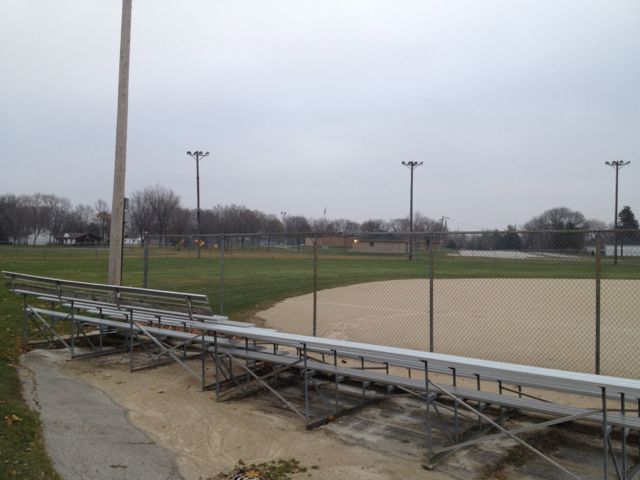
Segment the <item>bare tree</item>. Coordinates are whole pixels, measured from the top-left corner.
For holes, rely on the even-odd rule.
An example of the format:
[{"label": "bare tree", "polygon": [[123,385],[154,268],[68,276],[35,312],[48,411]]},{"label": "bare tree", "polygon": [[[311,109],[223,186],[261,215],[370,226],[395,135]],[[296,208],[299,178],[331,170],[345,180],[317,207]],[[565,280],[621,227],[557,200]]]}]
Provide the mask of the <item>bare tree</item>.
[{"label": "bare tree", "polygon": [[287,232],[298,233],[307,232],[311,232],[312,229],[306,217],[298,215],[292,215],[285,218],[285,227]]},{"label": "bare tree", "polygon": [[70,233],[72,232],[81,233],[89,232],[92,221],[95,216],[94,210],[91,206],[84,204],[80,204],[75,206],[67,216],[64,222],[64,231]]},{"label": "bare tree", "polygon": [[585,223],[585,227],[591,230],[606,230],[610,228],[610,226],[605,222],[601,220],[597,219],[588,219]]},{"label": "bare tree", "polygon": [[195,228],[195,211],[178,206],[175,211],[175,213],[172,217],[169,224],[168,229],[168,233],[184,233],[193,231]]},{"label": "bare tree", "polygon": [[359,223],[348,219],[341,218],[333,221],[336,231],[347,234],[348,233],[357,233],[361,231],[361,227]]},{"label": "bare tree", "polygon": [[264,216],[263,222],[262,231],[269,233],[280,233],[284,231],[284,225],[279,218],[271,214],[269,214]]},{"label": "bare tree", "polygon": [[[62,234],[63,227],[66,220],[73,207],[71,203],[67,198],[59,197],[55,195],[48,195],[47,200],[50,206],[49,211],[50,215],[49,220],[49,227],[50,235],[54,236]],[[48,239],[51,243],[52,238]]]},{"label": "bare tree", "polygon": [[588,228],[587,222],[584,216],[581,212],[572,210],[566,207],[557,207],[548,210],[528,221],[524,226],[525,230],[538,231],[554,231],[548,233],[528,234],[524,236],[525,245],[529,248],[536,248],[558,250],[570,250],[577,251],[583,249],[585,238],[584,234],[566,232],[572,230],[579,230]]},{"label": "bare tree", "polygon": [[311,222],[313,226],[313,230],[316,232],[323,233],[332,232],[336,230],[335,223],[331,220],[324,217],[319,217],[321,218],[313,219]]},{"label": "bare tree", "polygon": [[408,232],[410,229],[410,224],[408,216],[407,218],[397,218],[388,220],[384,224],[384,230],[391,232]]},{"label": "bare tree", "polygon": [[95,202],[94,207],[96,214],[96,218],[98,222],[100,231],[100,236],[103,241],[109,233],[110,230],[111,216],[110,210],[107,202],[101,199],[99,199]]},{"label": "bare tree", "polygon": [[414,214],[414,231],[419,232],[443,232],[447,231],[447,229],[443,222],[438,220],[435,220],[420,213],[419,211]]},{"label": "bare tree", "polygon": [[362,232],[373,233],[386,231],[386,222],[381,219],[369,219],[362,223],[361,228]]},{"label": "bare tree", "polygon": [[174,192],[159,185],[151,187],[147,187],[140,191],[136,191],[131,195],[129,204],[130,228],[136,236],[143,237],[145,232],[154,234],[167,235],[172,225],[175,224],[175,217],[179,211],[180,199]]},{"label": "bare tree", "polygon": [[129,204],[130,223],[130,227],[136,235],[142,238],[146,232],[151,232],[151,228],[154,220],[153,212],[145,190],[141,191],[135,191],[131,196]]},{"label": "bare tree", "polygon": [[27,207],[27,216],[29,227],[29,232],[32,238],[33,245],[37,244],[37,239],[43,232],[47,230],[50,213],[50,206],[47,200],[47,195],[39,193],[24,197]]},{"label": "bare tree", "polygon": [[29,233],[28,220],[28,204],[26,196],[18,196],[10,194],[0,196],[0,229],[7,241],[17,244],[25,241]]}]

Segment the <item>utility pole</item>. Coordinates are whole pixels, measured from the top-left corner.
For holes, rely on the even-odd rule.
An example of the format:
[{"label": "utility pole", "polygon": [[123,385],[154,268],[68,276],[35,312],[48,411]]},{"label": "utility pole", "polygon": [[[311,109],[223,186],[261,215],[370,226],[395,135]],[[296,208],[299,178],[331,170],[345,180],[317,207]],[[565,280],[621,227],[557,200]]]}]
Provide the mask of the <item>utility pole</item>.
[{"label": "utility pole", "polygon": [[618,261],[618,253],[617,249],[618,243],[618,234],[617,230],[618,226],[618,192],[619,174],[619,170],[623,167],[630,164],[630,161],[626,161],[618,160],[620,161],[605,162],[605,164],[615,169],[616,173],[615,178],[615,201],[614,224],[614,264],[617,265]]},{"label": "utility pole", "polygon": [[409,261],[411,261],[413,256],[413,198],[413,187],[414,169],[424,164],[421,162],[412,161],[408,162],[403,161],[402,164],[410,169],[411,173],[410,178],[410,214],[409,218],[410,226],[409,251]]},{"label": "utility pole", "polygon": [[192,152],[187,150],[187,154],[196,160],[196,178],[197,200],[197,208],[196,212],[197,218],[197,258],[201,258],[201,241],[200,237],[201,233],[201,222],[200,199],[200,193],[199,170],[199,161],[203,158],[209,155],[209,152],[196,151]]},{"label": "utility pole", "polygon": [[128,104],[129,65],[130,49],[132,0],[123,0],[122,8],[121,36],[119,69],[117,114],[115,161],[112,206],[112,218],[110,236],[108,272],[108,283],[114,285],[121,285],[122,278],[123,249],[122,244],[124,236],[124,202],[126,163]]}]

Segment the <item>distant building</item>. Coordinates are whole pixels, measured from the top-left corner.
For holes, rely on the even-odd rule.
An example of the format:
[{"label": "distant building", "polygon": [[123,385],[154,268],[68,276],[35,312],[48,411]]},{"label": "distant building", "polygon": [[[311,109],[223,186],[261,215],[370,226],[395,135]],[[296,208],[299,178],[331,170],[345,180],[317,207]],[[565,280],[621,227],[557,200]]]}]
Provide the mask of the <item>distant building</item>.
[{"label": "distant building", "polygon": [[[320,236],[320,234],[317,238],[317,245],[321,247],[331,247],[350,248],[353,244],[356,237],[352,236],[329,235],[325,236]],[[313,247],[313,237],[305,237],[305,246],[309,247]]]},{"label": "distant building", "polygon": [[[364,234],[359,238],[355,239],[352,243],[352,251],[358,253],[375,253],[398,254],[409,254],[409,242],[407,237],[392,233],[376,233],[374,234]],[[415,238],[413,244],[413,251],[416,252],[425,247],[425,241]]]},{"label": "distant building", "polygon": [[64,233],[63,235],[59,235],[55,237],[56,243],[59,245],[94,245],[100,243],[101,237],[94,235],[90,233],[82,232],[84,233]]}]

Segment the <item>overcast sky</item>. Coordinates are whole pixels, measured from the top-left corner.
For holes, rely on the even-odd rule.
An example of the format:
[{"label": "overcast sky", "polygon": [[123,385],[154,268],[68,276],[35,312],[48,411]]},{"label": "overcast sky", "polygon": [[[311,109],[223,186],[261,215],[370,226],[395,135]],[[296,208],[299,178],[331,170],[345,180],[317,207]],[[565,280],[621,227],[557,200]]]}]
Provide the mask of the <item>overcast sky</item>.
[{"label": "overcast sky", "polygon": [[[195,162],[184,152],[197,149],[212,152],[201,164],[202,207],[234,203],[279,215],[281,211],[315,217],[350,218],[359,221],[372,217],[390,218],[409,215],[409,171],[400,161],[424,161],[415,172],[414,210],[434,218],[449,216],[449,228],[505,227],[510,223],[521,224],[550,207],[566,206],[609,222],[613,220],[614,171],[603,163],[608,160],[631,160],[620,174],[620,205],[629,204],[640,215],[640,2],[636,0],[429,1],[425,0],[133,0],[133,12],[126,194],[156,183],[175,190],[186,206],[195,207]],[[113,177],[121,2],[117,0],[0,0],[0,193],[52,192],[77,202],[93,204],[99,197],[111,203]]]}]

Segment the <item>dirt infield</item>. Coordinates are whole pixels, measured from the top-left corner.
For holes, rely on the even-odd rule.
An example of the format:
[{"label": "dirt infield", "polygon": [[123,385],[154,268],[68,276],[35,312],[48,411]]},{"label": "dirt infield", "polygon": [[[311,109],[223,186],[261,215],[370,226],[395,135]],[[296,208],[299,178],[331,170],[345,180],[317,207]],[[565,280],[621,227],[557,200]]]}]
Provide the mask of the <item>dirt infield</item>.
[{"label": "dirt infield", "polygon": [[[553,368],[591,372],[595,369],[596,319],[596,280],[570,279],[486,279],[439,279],[434,282],[433,322],[434,351]],[[417,349],[429,349],[429,288],[427,279],[374,282],[318,291],[317,304],[317,335],[321,336]],[[601,290],[601,356],[602,374],[640,378],[640,328],[640,280],[603,280]],[[287,299],[256,315],[270,327],[294,333],[312,334],[313,294],[308,294]]]}]

